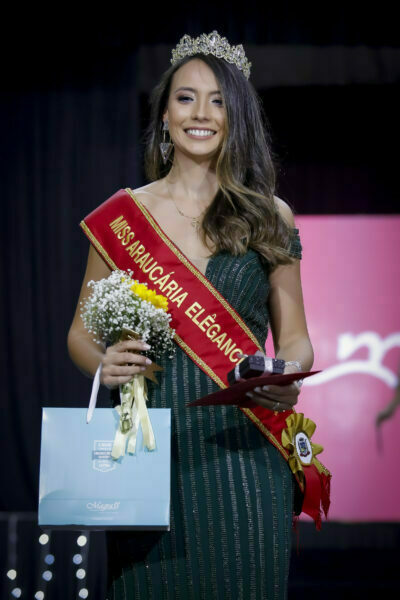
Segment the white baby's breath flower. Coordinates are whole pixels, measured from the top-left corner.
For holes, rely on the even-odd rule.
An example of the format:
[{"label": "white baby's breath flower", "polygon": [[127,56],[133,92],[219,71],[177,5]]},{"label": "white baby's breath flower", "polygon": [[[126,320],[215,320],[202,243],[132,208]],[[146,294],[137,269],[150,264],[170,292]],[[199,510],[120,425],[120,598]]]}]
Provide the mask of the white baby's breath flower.
[{"label": "white baby's breath flower", "polygon": [[167,352],[171,358],[175,348],[173,342],[175,332],[170,326],[172,317],[161,308],[157,308],[149,301],[143,299],[133,293],[131,287],[134,282],[131,270],[126,271],[115,270],[108,277],[98,281],[88,281],[88,287],[93,289],[89,297],[82,303],[81,316],[84,324],[88,331],[94,334],[96,343],[113,344],[119,340],[124,328],[134,330],[140,337],[144,341],[151,345],[155,356]]}]

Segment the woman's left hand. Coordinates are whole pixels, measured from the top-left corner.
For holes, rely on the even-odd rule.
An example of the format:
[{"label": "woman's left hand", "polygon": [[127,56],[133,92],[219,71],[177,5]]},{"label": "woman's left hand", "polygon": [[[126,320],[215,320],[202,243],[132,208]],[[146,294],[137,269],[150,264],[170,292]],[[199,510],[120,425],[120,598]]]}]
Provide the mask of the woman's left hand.
[{"label": "woman's left hand", "polygon": [[[271,410],[281,412],[292,409],[297,402],[300,391],[300,386],[295,382],[285,386],[272,385],[257,387],[251,392],[247,392],[246,396],[254,402]],[[285,368],[285,373],[296,372],[298,371],[296,369],[292,370],[291,365]]]},{"label": "woman's left hand", "polygon": [[251,392],[247,392],[246,396],[256,403],[269,409],[275,411],[282,412],[287,410],[291,410],[298,400],[298,396],[300,392],[300,388],[294,383],[283,386],[271,385],[267,386],[257,387]]}]

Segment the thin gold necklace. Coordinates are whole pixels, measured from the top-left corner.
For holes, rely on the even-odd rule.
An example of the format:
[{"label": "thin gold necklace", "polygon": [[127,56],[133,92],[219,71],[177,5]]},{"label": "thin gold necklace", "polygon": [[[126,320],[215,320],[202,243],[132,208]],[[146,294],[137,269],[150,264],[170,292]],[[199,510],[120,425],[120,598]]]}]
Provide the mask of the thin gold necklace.
[{"label": "thin gold necklace", "polygon": [[175,206],[175,207],[180,215],[188,219],[190,219],[192,227],[196,229],[196,232],[200,227],[200,219],[204,213],[206,211],[204,210],[202,211],[199,216],[195,217],[192,217],[185,214],[180,210],[175,201],[173,197],[168,183],[166,179],[165,180],[169,193],[170,196]]}]

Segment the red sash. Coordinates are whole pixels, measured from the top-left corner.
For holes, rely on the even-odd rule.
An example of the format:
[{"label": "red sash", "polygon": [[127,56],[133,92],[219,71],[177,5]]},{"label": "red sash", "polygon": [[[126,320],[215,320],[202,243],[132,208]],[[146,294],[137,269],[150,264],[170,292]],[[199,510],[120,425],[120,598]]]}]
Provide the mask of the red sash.
[{"label": "red sash", "polygon": [[[227,374],[240,359],[240,353],[253,354],[258,350],[263,350],[255,337],[236,311],[168,237],[148,211],[135,197],[131,189],[119,191],[88,215],[80,224],[90,241],[111,269],[132,270],[135,279],[168,298],[168,311],[172,317],[171,325],[176,331],[175,340],[196,364],[222,388],[227,388]],[[289,463],[304,496],[302,510],[315,520],[317,528],[321,527],[321,503],[326,516],[329,506],[330,472],[313,456],[311,463],[307,465],[298,460],[298,453],[291,442],[302,427],[305,432],[304,421],[308,421],[308,433],[313,430],[308,419],[300,419],[294,410],[281,413],[271,411],[254,403],[251,408],[240,408],[253,422],[263,434],[281,453]],[[315,453],[322,451],[322,447],[310,444]]]}]

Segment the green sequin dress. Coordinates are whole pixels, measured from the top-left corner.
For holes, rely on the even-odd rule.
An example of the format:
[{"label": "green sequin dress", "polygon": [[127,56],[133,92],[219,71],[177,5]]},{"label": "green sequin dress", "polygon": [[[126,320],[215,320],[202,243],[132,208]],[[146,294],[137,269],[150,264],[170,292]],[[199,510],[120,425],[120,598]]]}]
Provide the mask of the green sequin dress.
[{"label": "green sequin dress", "polygon": [[[187,402],[218,390],[218,386],[177,346],[174,358],[159,362],[165,370],[159,386],[149,385],[149,407],[170,407],[172,411],[171,504],[171,526],[169,532],[107,532],[109,578],[107,600],[282,600],[286,598],[291,546],[291,531],[295,482],[287,463],[274,446],[270,444],[243,412],[233,406],[185,407]],[[269,289],[268,272],[258,253],[250,249],[243,257],[236,257],[224,251],[211,258],[207,266],[206,276],[242,317],[263,348],[267,337],[269,317],[267,303]],[[293,229],[292,256],[301,258],[301,245],[297,227]]]}]

